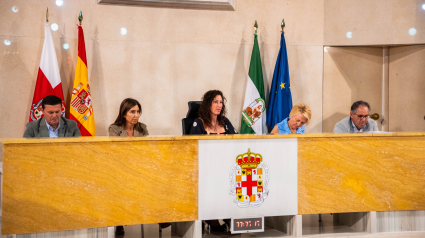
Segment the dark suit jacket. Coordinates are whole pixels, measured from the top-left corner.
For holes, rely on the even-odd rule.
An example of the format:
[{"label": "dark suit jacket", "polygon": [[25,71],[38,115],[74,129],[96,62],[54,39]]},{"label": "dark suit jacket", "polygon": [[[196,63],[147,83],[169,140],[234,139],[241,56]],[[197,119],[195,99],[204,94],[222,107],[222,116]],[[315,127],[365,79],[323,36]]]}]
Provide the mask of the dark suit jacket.
[{"label": "dark suit jacket", "polygon": [[[43,137],[49,137],[49,132],[44,117],[42,118],[37,120],[26,124],[26,129],[23,136],[24,138]],[[77,122],[61,117],[60,121],[59,122],[60,125],[58,133],[58,137],[81,137],[81,135],[78,127]]]},{"label": "dark suit jacket", "polygon": [[[193,125],[191,128],[190,133],[191,135],[195,135],[210,134],[205,129],[202,120],[198,118],[197,117],[194,121]],[[225,132],[222,134],[238,134],[238,133],[231,123],[226,117],[224,122],[225,126],[224,125]],[[217,134],[215,133],[210,133],[213,134]]]}]

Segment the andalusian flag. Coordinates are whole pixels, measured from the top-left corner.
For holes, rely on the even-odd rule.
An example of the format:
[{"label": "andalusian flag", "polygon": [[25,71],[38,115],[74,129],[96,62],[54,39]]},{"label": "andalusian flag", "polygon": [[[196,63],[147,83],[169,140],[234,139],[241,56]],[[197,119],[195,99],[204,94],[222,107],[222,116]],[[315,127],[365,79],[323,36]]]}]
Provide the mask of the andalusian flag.
[{"label": "andalusian flag", "polygon": [[81,136],[96,136],[95,128],[95,124],[93,112],[93,108],[88,77],[88,72],[84,36],[82,26],[78,26],[78,57],[75,75],[73,90],[71,99],[70,114],[70,119],[76,121],[80,130]]},{"label": "andalusian flag", "polygon": [[259,48],[257,38],[257,34],[255,34],[254,43],[251,59],[247,82],[244,102],[242,115],[241,130],[240,129],[241,134],[257,134],[259,135],[267,133],[266,120],[266,110],[265,95],[263,78],[262,67]]}]

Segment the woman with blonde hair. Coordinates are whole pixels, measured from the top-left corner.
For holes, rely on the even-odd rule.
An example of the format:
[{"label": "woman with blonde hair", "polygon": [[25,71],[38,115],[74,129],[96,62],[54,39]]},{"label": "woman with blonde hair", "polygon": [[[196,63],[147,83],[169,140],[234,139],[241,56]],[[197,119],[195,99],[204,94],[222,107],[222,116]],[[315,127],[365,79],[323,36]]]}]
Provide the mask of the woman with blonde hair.
[{"label": "woman with blonde hair", "polygon": [[297,103],[299,104],[294,105],[290,113],[288,118],[285,119],[281,122],[275,125],[275,126],[271,132],[273,134],[304,134],[305,132],[305,127],[309,122],[311,118],[311,110],[306,104],[302,103]]}]

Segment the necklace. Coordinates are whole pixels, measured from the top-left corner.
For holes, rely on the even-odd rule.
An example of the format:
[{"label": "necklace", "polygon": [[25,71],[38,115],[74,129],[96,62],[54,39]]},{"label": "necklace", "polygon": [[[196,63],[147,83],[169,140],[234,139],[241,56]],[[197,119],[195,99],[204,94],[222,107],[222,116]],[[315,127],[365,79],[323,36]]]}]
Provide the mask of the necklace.
[{"label": "necklace", "polygon": [[218,131],[217,130],[217,121],[215,125],[213,125],[214,132]]}]

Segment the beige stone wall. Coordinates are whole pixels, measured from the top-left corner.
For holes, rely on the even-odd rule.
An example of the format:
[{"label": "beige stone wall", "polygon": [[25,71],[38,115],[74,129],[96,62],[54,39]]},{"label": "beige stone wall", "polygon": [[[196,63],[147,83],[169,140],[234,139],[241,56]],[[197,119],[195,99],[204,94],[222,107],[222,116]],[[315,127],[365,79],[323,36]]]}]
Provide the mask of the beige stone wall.
[{"label": "beige stone wall", "polygon": [[[425,43],[425,13],[422,6],[425,2],[422,0],[359,0],[355,1],[343,0],[326,0],[324,10],[324,41],[325,45],[379,45],[402,44],[420,44]],[[408,31],[413,28],[416,30],[416,34],[412,35]],[[352,32],[350,39],[346,36],[348,32]]]},{"label": "beige stone wall", "polygon": [[[33,95],[44,37],[45,8],[49,6],[50,22],[58,24],[59,29],[53,33],[65,97],[69,105],[77,57],[77,17],[80,9],[84,16],[83,27],[85,35],[89,76],[94,104],[97,136],[107,136],[107,128],[116,118],[120,102],[127,97],[133,97],[141,102],[143,109],[141,121],[147,124],[151,135],[181,135],[181,119],[186,116],[188,100],[199,100],[208,89],[221,89],[228,100],[228,117],[236,128],[240,129],[240,116],[253,42],[253,24],[256,19],[259,25],[259,42],[265,82],[270,85],[279,48],[280,38],[280,22],[284,17],[287,25],[285,29],[294,103],[305,102],[313,108],[313,118],[307,132],[321,132],[321,96],[323,53],[323,0],[290,1],[284,0],[259,1],[253,0],[238,0],[234,11],[196,10],[100,5],[94,0],[64,0],[63,6],[57,7],[54,0],[23,1],[2,0],[0,4],[0,84],[1,138],[21,137],[25,128]],[[122,26],[129,31],[124,36],[119,33]],[[2,44],[5,39],[11,41],[11,45]],[[71,47],[66,50],[61,46],[66,43]],[[11,11],[13,6],[18,7],[18,12]]]},{"label": "beige stone wall", "polygon": [[[323,133],[332,133],[336,123],[349,115],[351,106],[355,101],[363,100],[369,103],[371,107],[370,114],[377,113],[381,115],[382,109],[382,66],[383,58],[382,53],[383,49],[375,47],[326,47],[324,52],[323,97]],[[381,124],[378,120],[378,129],[382,130]]]},{"label": "beige stone wall", "polygon": [[[117,116],[119,104],[125,97],[134,97],[142,103],[143,109],[141,121],[147,124],[151,135],[181,135],[181,119],[186,116],[188,100],[199,100],[208,89],[221,89],[228,100],[228,117],[236,128],[240,129],[240,117],[253,41],[253,24],[256,19],[259,25],[259,41],[264,77],[269,90],[279,48],[281,19],[285,17],[286,25],[285,33],[287,44],[293,101],[307,103],[313,110],[312,122],[307,127],[307,133],[322,133],[323,69],[323,45],[359,45],[412,44],[425,43],[425,14],[421,7],[423,3],[418,0],[362,0],[358,1],[316,0],[236,0],[236,11],[197,10],[105,5],[99,5],[96,0],[64,0],[63,6],[58,7],[53,0],[0,0],[0,125],[0,138],[21,137],[28,119],[44,37],[45,9],[49,7],[51,23],[58,24],[59,30],[53,33],[65,97],[68,106],[73,82],[77,57],[77,16],[80,10],[84,13],[83,27],[85,34],[89,75],[91,84],[97,135],[107,136],[107,129]],[[410,27],[418,31],[414,37],[408,34]],[[124,36],[119,33],[122,26],[129,31]],[[348,31],[352,31],[352,38],[345,37]],[[8,40],[12,43],[6,47],[3,40]],[[70,45],[68,50],[61,46],[66,43]],[[16,5],[18,12],[11,11]]]},{"label": "beige stone wall", "polygon": [[390,131],[417,132],[421,132],[425,131],[425,110],[423,103],[425,100],[425,85],[424,81],[425,69],[425,45],[416,45],[412,46],[402,46],[390,48],[389,79],[389,127]]}]

